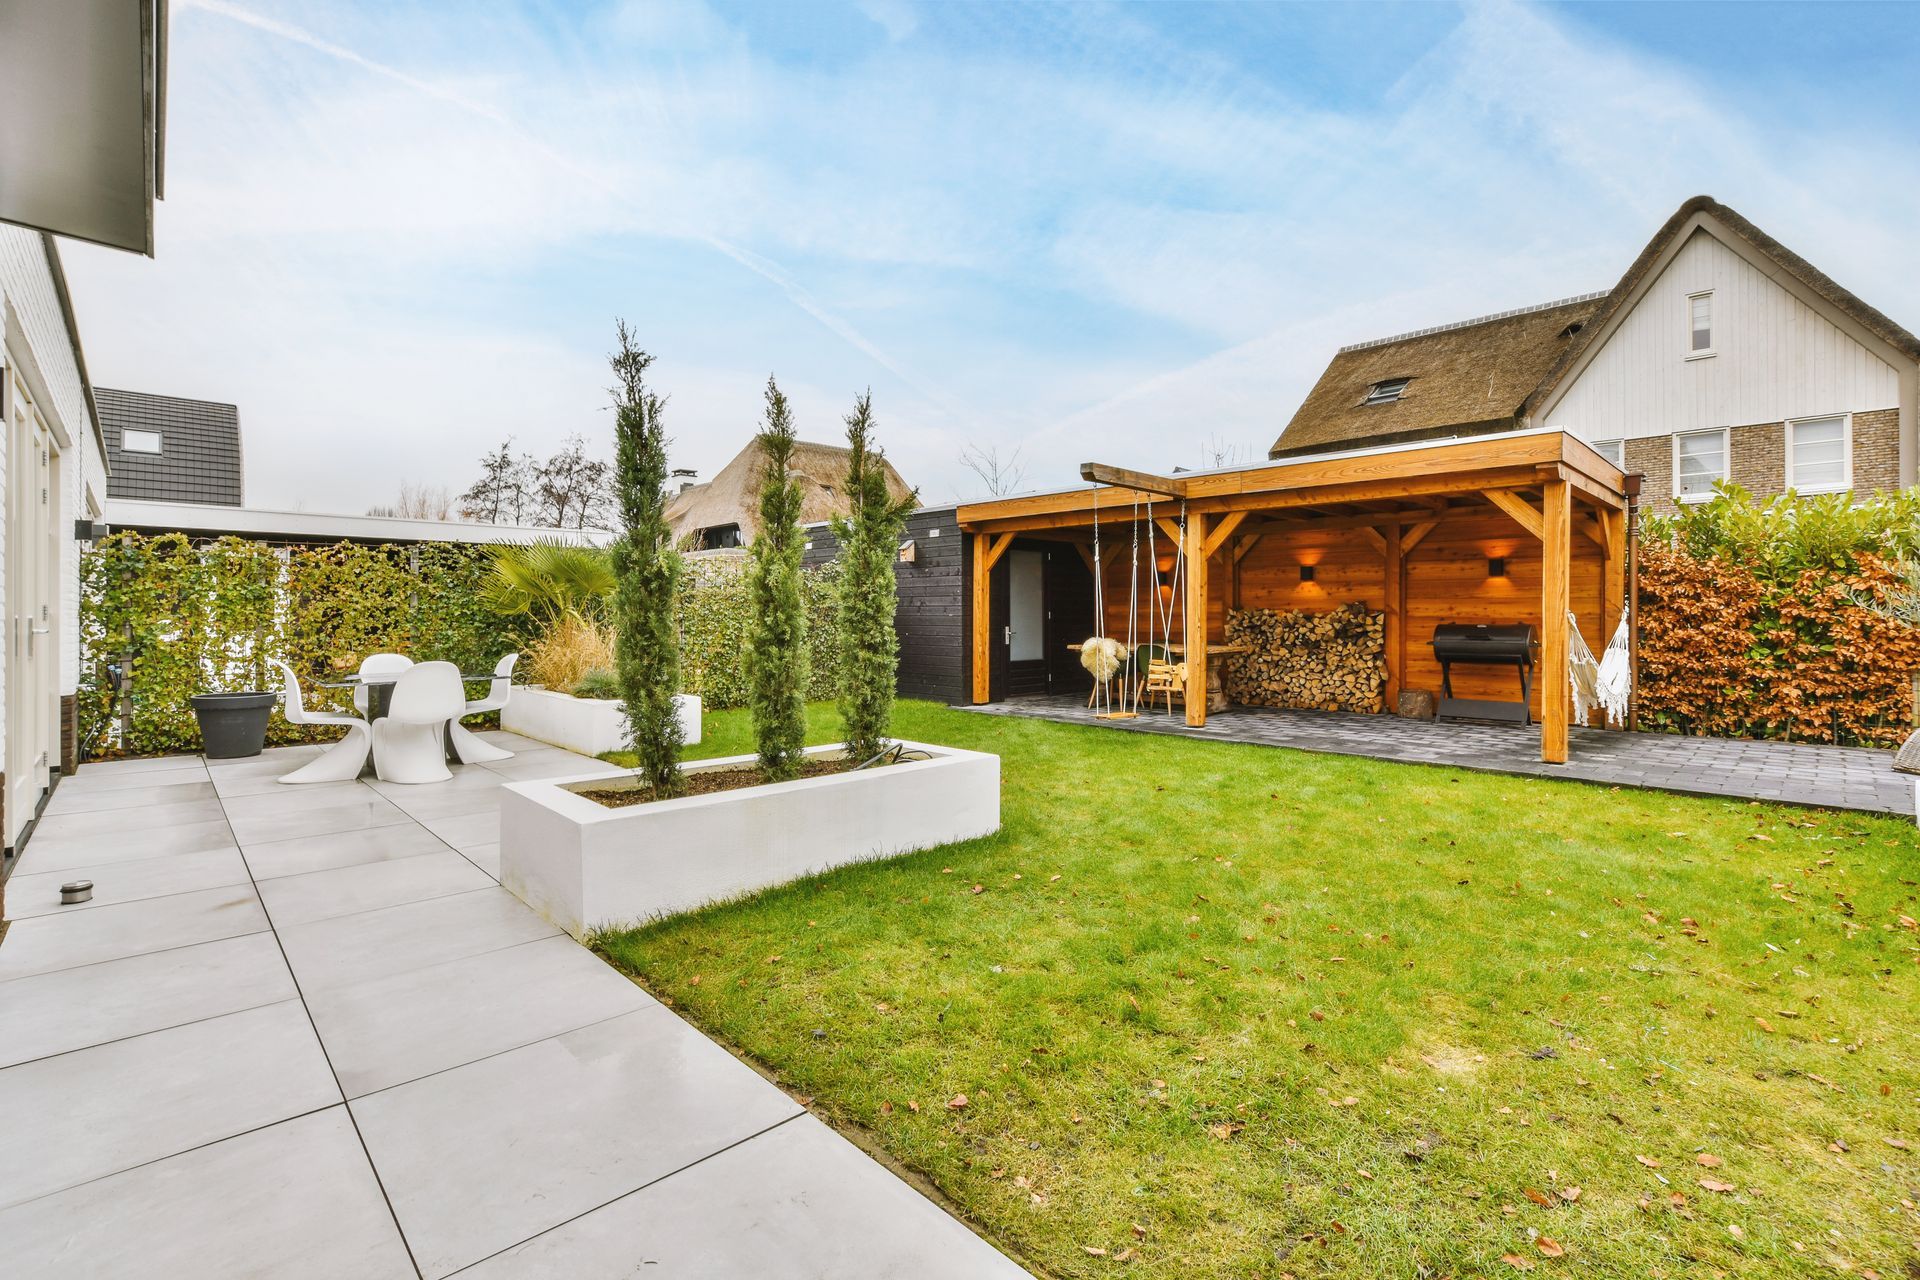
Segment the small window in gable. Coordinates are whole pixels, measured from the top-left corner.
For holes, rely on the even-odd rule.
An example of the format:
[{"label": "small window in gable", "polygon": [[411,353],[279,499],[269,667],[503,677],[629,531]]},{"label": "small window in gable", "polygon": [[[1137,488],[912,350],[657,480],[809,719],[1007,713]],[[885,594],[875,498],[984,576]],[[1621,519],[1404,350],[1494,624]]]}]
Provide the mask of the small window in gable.
[{"label": "small window in gable", "polygon": [[1689,357],[1712,355],[1714,351],[1713,338],[1712,292],[1691,294],[1688,300],[1690,328]]},{"label": "small window in gable", "polygon": [[1789,422],[1787,426],[1787,487],[1805,493],[1841,491],[1849,487],[1848,464],[1848,419],[1845,414]]},{"label": "small window in gable", "polygon": [[162,453],[162,433],[148,430],[129,429],[124,431],[121,449],[126,452],[153,454]]},{"label": "small window in gable", "polygon": [[1369,405],[1391,403],[1400,399],[1412,379],[1408,376],[1383,380],[1371,385],[1364,403]]}]

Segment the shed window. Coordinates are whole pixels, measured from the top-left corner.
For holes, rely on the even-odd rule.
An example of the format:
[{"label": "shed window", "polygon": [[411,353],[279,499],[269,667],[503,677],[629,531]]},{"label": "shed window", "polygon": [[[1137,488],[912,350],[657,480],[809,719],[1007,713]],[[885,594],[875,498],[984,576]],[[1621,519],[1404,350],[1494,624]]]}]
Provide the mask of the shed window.
[{"label": "shed window", "polygon": [[1689,296],[1690,339],[1689,356],[1708,355],[1713,353],[1712,296],[1709,291]]},{"label": "shed window", "polygon": [[1411,380],[1410,376],[1383,380],[1371,385],[1364,403],[1368,404],[1381,404],[1394,402],[1401,398]]},{"label": "shed window", "polygon": [[129,429],[123,432],[122,450],[126,452],[157,454],[162,453],[162,437],[160,432],[146,430]]},{"label": "shed window", "polygon": [[1675,435],[1675,497],[1682,501],[1701,501],[1712,497],[1714,485],[1727,478],[1727,432],[1721,429]]},{"label": "shed window", "polygon": [[1846,414],[1799,420],[1787,424],[1787,487],[1802,492],[1831,492],[1848,489],[1848,420]]}]

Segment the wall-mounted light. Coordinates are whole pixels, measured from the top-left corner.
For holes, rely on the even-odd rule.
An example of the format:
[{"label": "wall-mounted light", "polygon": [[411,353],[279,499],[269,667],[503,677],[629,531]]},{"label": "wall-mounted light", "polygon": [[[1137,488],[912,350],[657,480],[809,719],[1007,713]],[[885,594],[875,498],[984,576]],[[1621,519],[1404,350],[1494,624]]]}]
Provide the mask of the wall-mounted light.
[{"label": "wall-mounted light", "polygon": [[1506,557],[1490,557],[1487,561],[1489,578],[1504,578],[1506,574]]},{"label": "wall-mounted light", "polygon": [[76,541],[87,542],[97,542],[109,536],[109,526],[83,518],[75,520],[74,529],[74,537]]},{"label": "wall-mounted light", "polygon": [[1299,580],[1304,583],[1314,582],[1316,573],[1316,566],[1312,564],[1300,564],[1299,569]]}]

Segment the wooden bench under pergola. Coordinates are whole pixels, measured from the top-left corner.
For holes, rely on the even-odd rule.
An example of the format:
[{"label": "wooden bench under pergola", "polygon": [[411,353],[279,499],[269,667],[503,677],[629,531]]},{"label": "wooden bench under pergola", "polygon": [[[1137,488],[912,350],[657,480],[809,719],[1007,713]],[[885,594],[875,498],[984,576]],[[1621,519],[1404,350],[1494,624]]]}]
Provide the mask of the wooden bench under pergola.
[{"label": "wooden bench under pergola", "polygon": [[[1112,601],[1127,599],[1127,575],[1139,572],[1120,557],[1122,522],[1135,522],[1151,502],[1154,538],[1178,547],[1183,573],[1178,630],[1186,651],[1185,717],[1196,728],[1207,721],[1207,642],[1220,638],[1227,610],[1246,607],[1329,609],[1357,599],[1385,614],[1386,705],[1392,708],[1402,688],[1437,685],[1437,669],[1426,647],[1438,622],[1534,625],[1541,643],[1535,691],[1544,762],[1565,763],[1568,739],[1570,611],[1596,653],[1614,631],[1626,598],[1629,550],[1628,477],[1578,438],[1559,430],[1534,431],[1388,447],[1167,477],[1091,462],[1075,488],[961,505],[957,519],[971,539],[972,701],[989,702],[994,639],[990,604],[994,570],[1015,543],[1075,544],[1090,572],[1108,585],[1106,629],[1115,621]],[[1098,563],[1092,551],[1095,520],[1109,531]]]}]

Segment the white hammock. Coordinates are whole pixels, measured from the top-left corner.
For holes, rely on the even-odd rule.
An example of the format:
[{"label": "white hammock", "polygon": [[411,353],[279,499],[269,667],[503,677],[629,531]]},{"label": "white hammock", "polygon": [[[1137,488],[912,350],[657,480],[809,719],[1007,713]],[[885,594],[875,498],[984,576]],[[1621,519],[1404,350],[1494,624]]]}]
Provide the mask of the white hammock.
[{"label": "white hammock", "polygon": [[1630,617],[1624,610],[1615,632],[1606,646],[1604,656],[1597,660],[1581,634],[1576,617],[1569,610],[1569,673],[1576,724],[1589,725],[1592,710],[1598,706],[1614,724],[1625,725],[1632,682],[1630,655]]}]

